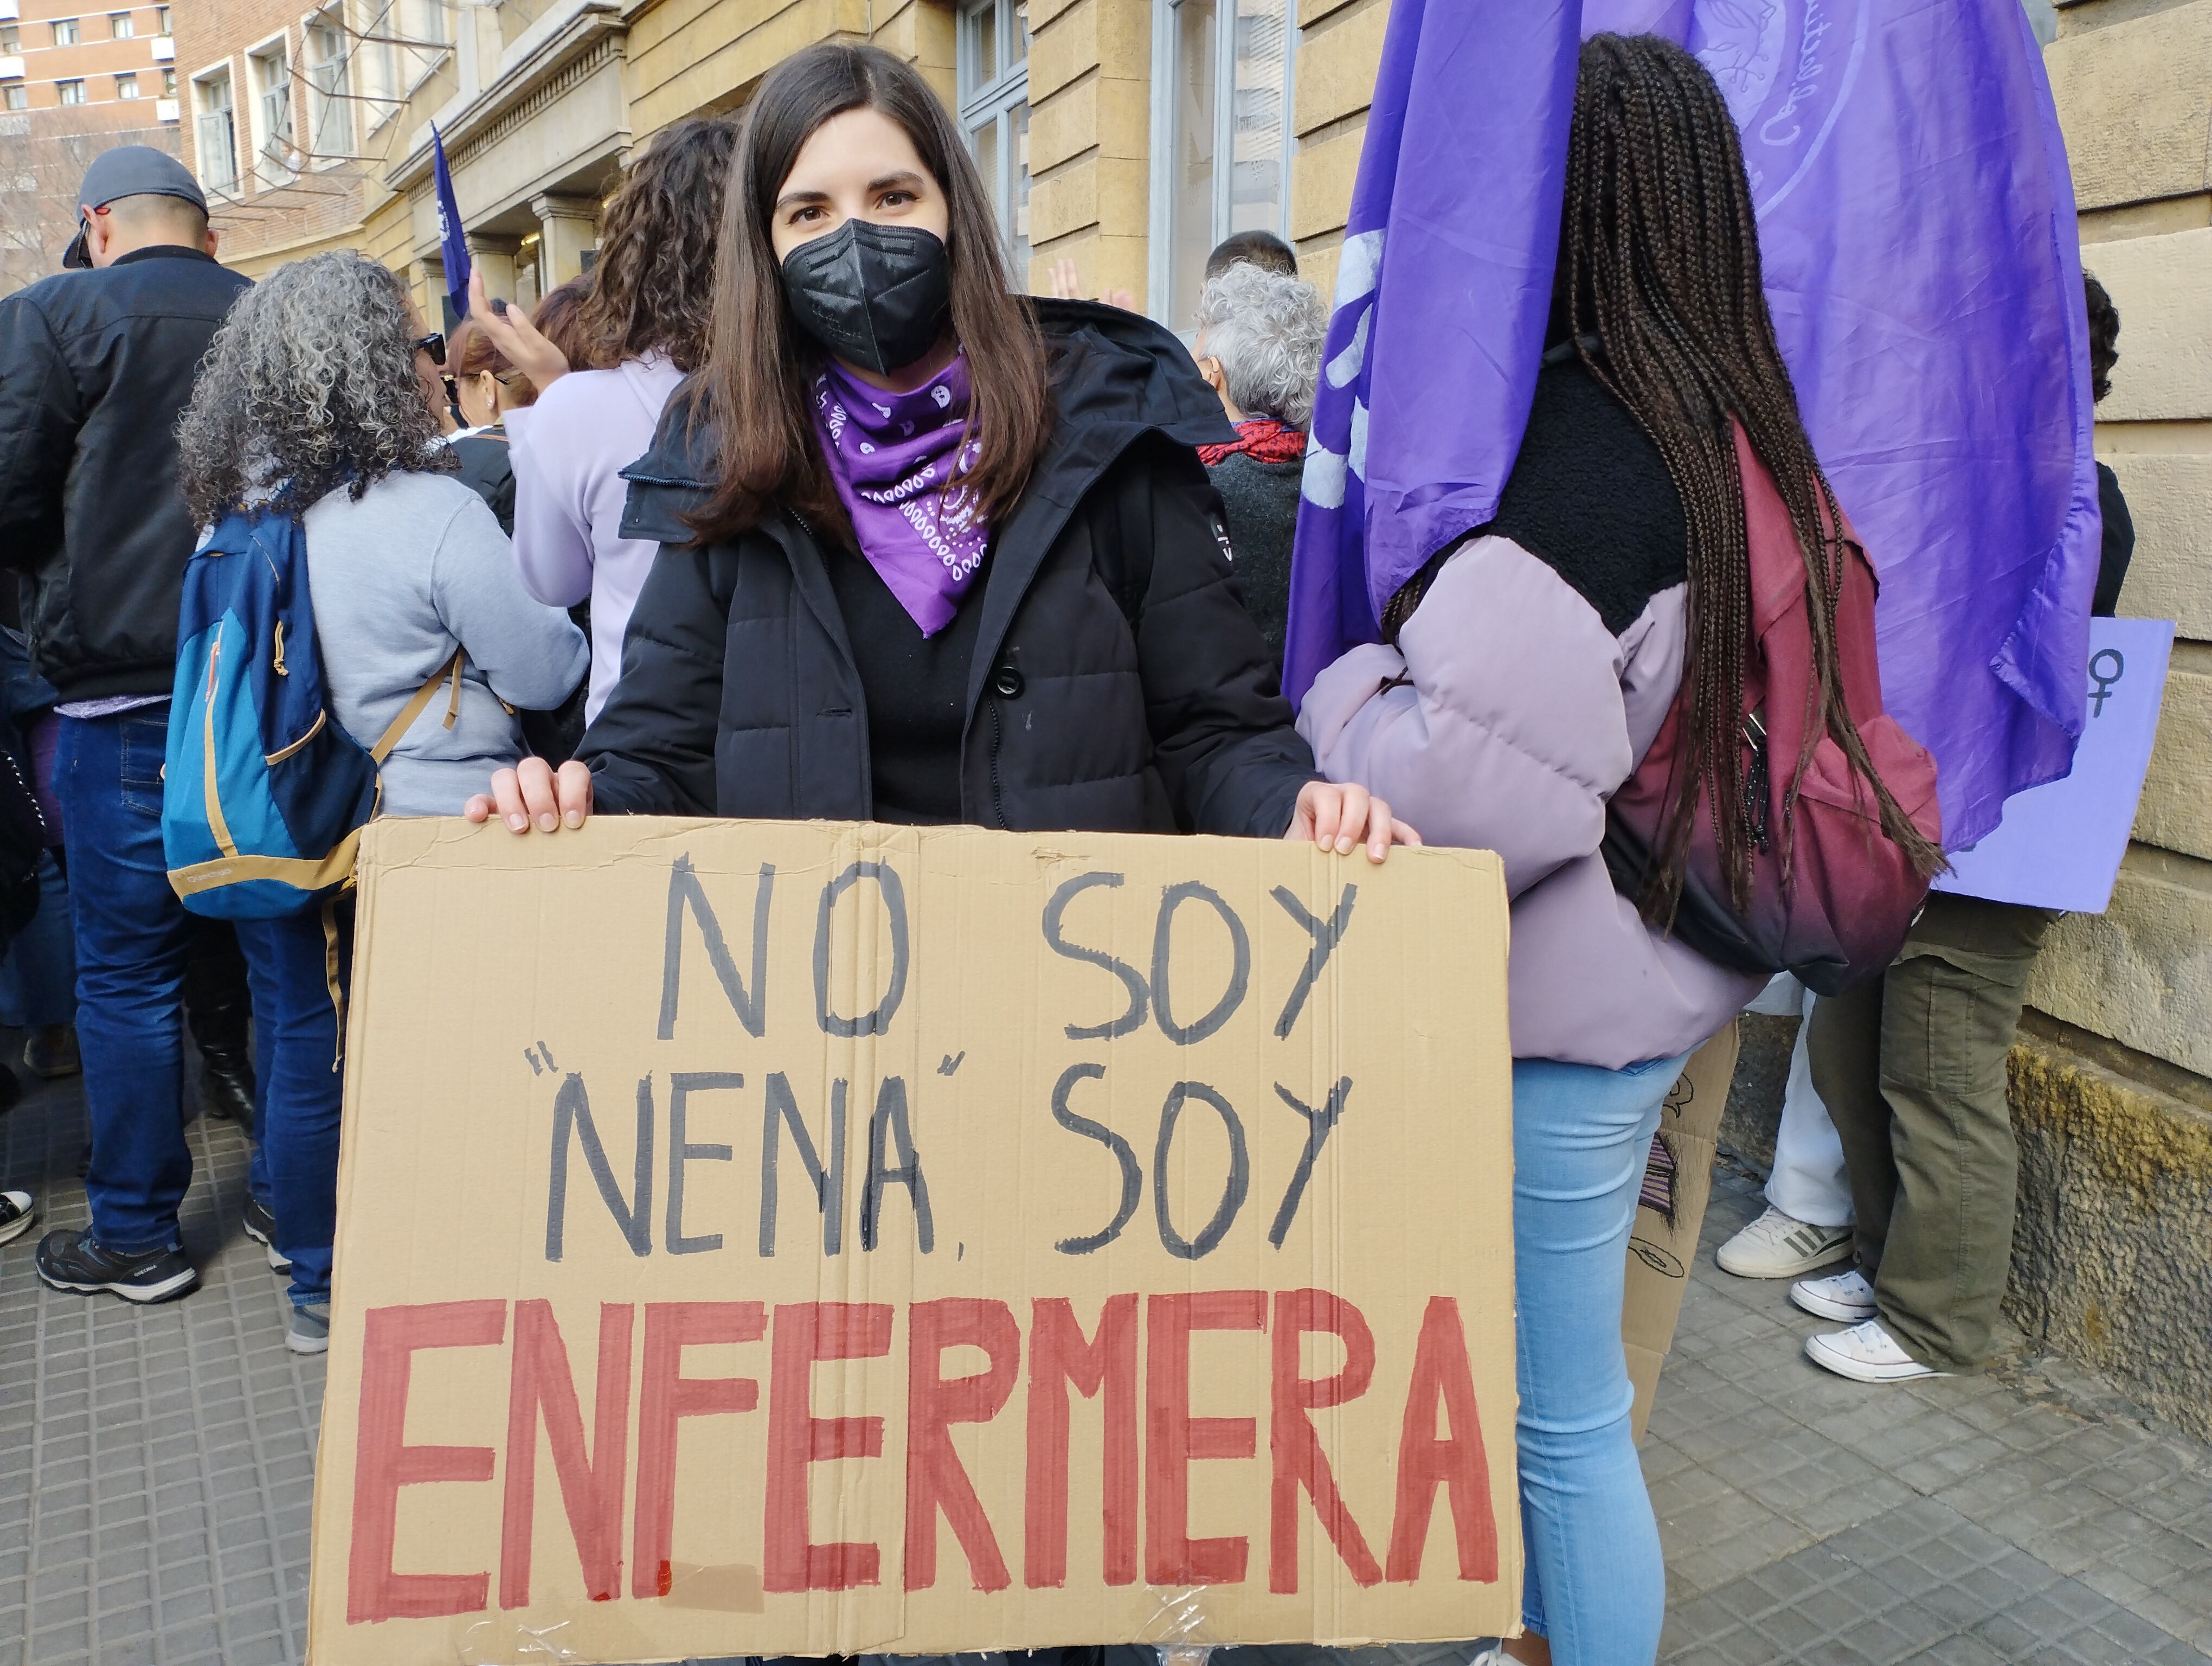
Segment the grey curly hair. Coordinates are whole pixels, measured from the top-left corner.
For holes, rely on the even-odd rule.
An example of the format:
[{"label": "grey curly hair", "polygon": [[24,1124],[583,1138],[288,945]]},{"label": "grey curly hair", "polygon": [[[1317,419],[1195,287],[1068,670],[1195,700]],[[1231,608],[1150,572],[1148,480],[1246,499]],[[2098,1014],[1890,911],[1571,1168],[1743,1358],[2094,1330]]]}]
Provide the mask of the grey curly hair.
[{"label": "grey curly hair", "polygon": [[1231,399],[1249,416],[1270,417],[1302,430],[1310,423],[1328,319],[1321,296],[1311,283],[1245,262],[1234,264],[1206,283],[1199,301],[1196,335],[1199,355],[1219,360]]},{"label": "grey curly hair", "polygon": [[277,507],[298,512],[342,485],[357,500],[374,483],[393,471],[456,467],[415,374],[413,343],[418,323],[399,277],[377,262],[341,250],[288,264],[240,295],[214,337],[179,426],[179,481],[195,524],[205,528],[248,502],[273,495]]}]

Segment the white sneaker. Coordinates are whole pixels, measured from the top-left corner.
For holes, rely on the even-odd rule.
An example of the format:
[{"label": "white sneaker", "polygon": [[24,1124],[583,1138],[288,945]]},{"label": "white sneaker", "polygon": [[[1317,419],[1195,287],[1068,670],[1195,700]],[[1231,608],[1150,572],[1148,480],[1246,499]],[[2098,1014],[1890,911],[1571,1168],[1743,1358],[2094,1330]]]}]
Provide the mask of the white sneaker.
[{"label": "white sneaker", "polygon": [[1878,1309],[1872,1288],[1863,1274],[1854,1268],[1823,1278],[1799,1280],[1790,1287],[1790,1300],[1802,1310],[1820,1317],[1850,1323],[1873,1318]]},{"label": "white sneaker", "polygon": [[36,1220],[35,1201],[32,1195],[24,1191],[0,1191],[0,1243],[9,1242],[25,1233]]},{"label": "white sneaker", "polygon": [[1850,1251],[1855,1232],[1850,1226],[1823,1226],[1800,1221],[1770,1206],[1760,1216],[1737,1232],[1717,1251],[1717,1262],[1723,1271],[1747,1279],[1775,1279],[1796,1276],[1844,1259]]},{"label": "white sneaker", "polygon": [[1879,1320],[1869,1319],[1841,1332],[1816,1335],[1807,1341],[1805,1353],[1813,1362],[1840,1376],[1863,1383],[1892,1383],[1946,1375],[1912,1359],[1890,1335]]}]

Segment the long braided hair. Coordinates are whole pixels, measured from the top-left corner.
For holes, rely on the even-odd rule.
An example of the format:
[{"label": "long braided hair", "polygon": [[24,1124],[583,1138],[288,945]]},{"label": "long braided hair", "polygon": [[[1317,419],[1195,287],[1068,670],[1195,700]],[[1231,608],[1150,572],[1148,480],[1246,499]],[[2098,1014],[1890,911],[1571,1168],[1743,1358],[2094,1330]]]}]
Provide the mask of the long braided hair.
[{"label": "long braided hair", "polygon": [[[1803,557],[1814,656],[1803,748],[1790,781],[1800,779],[1821,735],[1831,737],[1876,797],[1882,828],[1925,875],[1942,867],[1942,853],[1917,830],[1876,774],[1844,702],[1834,635],[1846,555],[1842,512],[1808,441],[1765,301],[1753,205],[1736,127],[1716,82],[1689,52],[1657,37],[1600,34],[1583,45],[1571,131],[1555,316],[1563,313],[1586,369],[1634,415],[1662,455],[1687,515],[1687,625],[1681,745],[1656,861],[1639,905],[1655,924],[1670,922],[1680,898],[1699,796],[1707,795],[1722,867],[1738,911],[1749,906],[1753,860],[1742,732],[1745,663],[1753,631],[1746,509],[1732,423],[1740,423],[1787,506]],[[1786,874],[1791,829],[1786,815],[1779,849]]]}]

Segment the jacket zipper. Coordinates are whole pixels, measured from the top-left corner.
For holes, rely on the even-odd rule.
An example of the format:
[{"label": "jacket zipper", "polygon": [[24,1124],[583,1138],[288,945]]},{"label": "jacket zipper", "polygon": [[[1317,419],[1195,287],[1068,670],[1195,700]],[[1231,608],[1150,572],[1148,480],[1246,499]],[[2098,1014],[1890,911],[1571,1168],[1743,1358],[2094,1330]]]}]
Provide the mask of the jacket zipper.
[{"label": "jacket zipper", "polygon": [[222,627],[218,621],[212,637],[204,702],[203,739],[205,811],[210,830],[223,856],[234,857],[239,854],[221,806],[217,783],[218,765],[215,729],[215,703],[220,684],[220,666]]},{"label": "jacket zipper", "polygon": [[992,726],[992,737],[989,757],[989,769],[994,813],[998,826],[1003,830],[1009,826],[1004,809],[1000,769],[1000,758],[1002,729],[998,701],[993,697],[989,702]]}]

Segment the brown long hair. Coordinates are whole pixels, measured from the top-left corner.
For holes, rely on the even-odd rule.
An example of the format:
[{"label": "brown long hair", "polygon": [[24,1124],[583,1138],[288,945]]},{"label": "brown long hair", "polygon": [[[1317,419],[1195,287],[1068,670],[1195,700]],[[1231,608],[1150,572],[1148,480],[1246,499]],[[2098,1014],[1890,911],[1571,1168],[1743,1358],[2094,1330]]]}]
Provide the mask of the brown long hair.
[{"label": "brown long hair", "polygon": [[575,317],[575,332],[591,344],[592,362],[607,366],[658,350],[688,374],[704,361],[711,307],[715,240],[722,222],[722,196],[737,139],[736,125],[724,118],[700,118],[681,121],[657,136],[605,209],[598,258]]},{"label": "brown long hair", "polygon": [[1007,268],[988,195],[948,113],[916,70],[874,46],[825,43],[797,52],[768,74],[749,107],[724,204],[708,352],[703,371],[704,412],[719,431],[718,489],[690,522],[702,538],[726,538],[752,527],[781,504],[812,516],[842,534],[848,524],[829,477],[813,424],[810,392],[822,351],[799,327],[786,301],[769,232],[774,204],[806,141],[826,120],[855,108],[874,109],[902,128],[948,199],[951,327],[969,361],[973,392],[969,418],[981,453],[960,477],[989,520],[1003,520],[1018,500],[1048,435],[1049,410],[1042,339],[1028,305],[1009,291]]},{"label": "brown long hair", "polygon": [[1744,670],[1753,629],[1746,513],[1732,423],[1740,423],[1787,506],[1803,556],[1814,670],[1799,775],[1825,733],[1875,793],[1883,828],[1925,875],[1942,867],[1941,852],[1917,830],[1876,775],[1844,698],[1834,634],[1845,560],[1843,514],[1803,428],[1793,383],[1780,356],[1764,289],[1756,222],[1737,130],[1716,82],[1690,53],[1656,37],[1601,34],[1583,45],[1571,133],[1556,310],[1571,331],[1583,364],[1637,418],[1662,454],[1687,516],[1688,583],[1683,748],[1656,867],[1642,903],[1647,919],[1671,920],[1679,897],[1699,794],[1709,792],[1717,848],[1737,909],[1748,905],[1753,864],[1742,739]]}]

